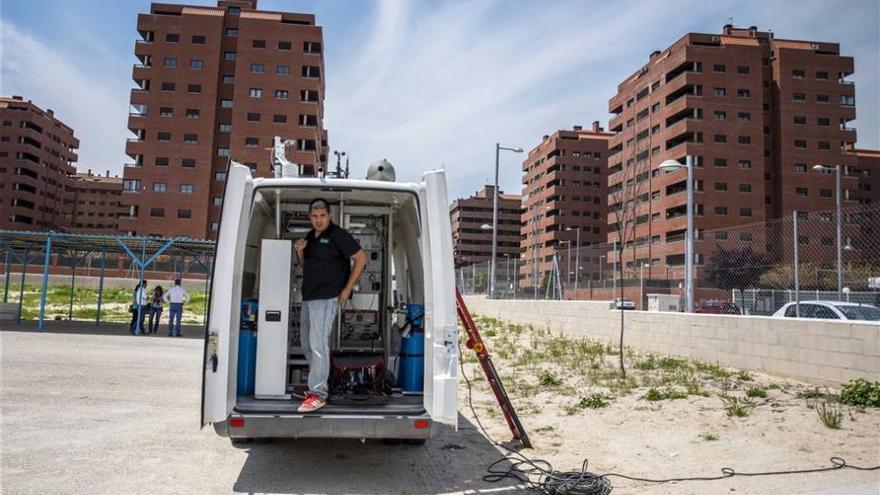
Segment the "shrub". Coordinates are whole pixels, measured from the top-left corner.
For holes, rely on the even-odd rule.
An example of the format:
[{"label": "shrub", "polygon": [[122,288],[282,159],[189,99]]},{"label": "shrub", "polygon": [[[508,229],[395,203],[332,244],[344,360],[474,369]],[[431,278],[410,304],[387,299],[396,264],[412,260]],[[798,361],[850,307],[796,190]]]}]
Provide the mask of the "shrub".
[{"label": "shrub", "polygon": [[680,392],[669,388],[661,390],[651,387],[643,398],[649,401],[671,400],[678,399],[682,399],[686,398],[688,394],[684,392]]},{"label": "shrub", "polygon": [[817,413],[821,422],[827,427],[831,429],[839,429],[843,418],[843,413],[840,407],[831,403],[822,401],[816,408]]},{"label": "shrub", "polygon": [[750,387],[746,392],[746,396],[750,398],[767,398],[767,393],[765,389],[760,387]]},{"label": "shrub", "polygon": [[548,387],[555,387],[561,385],[562,381],[558,378],[551,372],[547,370],[541,370],[538,376],[539,383],[543,386]]},{"label": "shrub", "polygon": [[751,400],[734,396],[719,396],[724,404],[725,411],[729,417],[745,417],[749,415],[755,404]]},{"label": "shrub", "polygon": [[841,403],[858,407],[880,407],[880,381],[871,382],[861,378],[851,381],[842,387],[839,399]]}]

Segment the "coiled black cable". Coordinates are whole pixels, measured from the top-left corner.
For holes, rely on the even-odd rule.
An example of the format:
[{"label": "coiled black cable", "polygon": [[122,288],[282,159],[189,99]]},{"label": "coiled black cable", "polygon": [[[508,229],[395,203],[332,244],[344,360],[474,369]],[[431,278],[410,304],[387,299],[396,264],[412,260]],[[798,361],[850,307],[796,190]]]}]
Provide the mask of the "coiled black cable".
[{"label": "coiled black cable", "polygon": [[[695,481],[714,481],[737,477],[751,477],[813,473],[849,469],[861,471],[871,471],[880,470],[880,465],[865,467],[848,464],[845,459],[836,456],[830,458],[831,466],[805,469],[756,472],[737,472],[733,468],[723,467],[720,475],[714,476],[667,478],[657,479],[636,477],[618,473],[595,474],[588,471],[588,460],[584,459],[581,471],[556,471],[548,461],[529,457],[494,440],[483,426],[473,405],[472,396],[472,384],[464,370],[463,361],[459,359],[460,369],[468,390],[468,406],[480,430],[491,443],[507,452],[504,456],[491,464],[487,469],[488,474],[482,477],[483,481],[491,483],[498,482],[508,478],[517,480],[529,488],[553,495],[609,495],[613,488],[609,478],[614,477],[633,481],[658,484],[672,482]],[[462,356],[461,347],[459,343],[459,356]],[[507,468],[498,466],[509,463]]]}]

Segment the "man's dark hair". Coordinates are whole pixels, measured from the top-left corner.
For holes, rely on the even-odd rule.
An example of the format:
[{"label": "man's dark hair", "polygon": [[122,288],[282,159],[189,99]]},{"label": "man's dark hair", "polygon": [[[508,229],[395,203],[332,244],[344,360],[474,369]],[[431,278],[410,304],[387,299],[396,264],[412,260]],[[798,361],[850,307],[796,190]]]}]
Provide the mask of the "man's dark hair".
[{"label": "man's dark hair", "polygon": [[174,284],[178,286],[181,284],[181,280],[179,278],[174,280]]},{"label": "man's dark hair", "polygon": [[313,199],[309,205],[309,213],[314,209],[325,209],[330,214],[330,203],[325,199],[321,198]]}]

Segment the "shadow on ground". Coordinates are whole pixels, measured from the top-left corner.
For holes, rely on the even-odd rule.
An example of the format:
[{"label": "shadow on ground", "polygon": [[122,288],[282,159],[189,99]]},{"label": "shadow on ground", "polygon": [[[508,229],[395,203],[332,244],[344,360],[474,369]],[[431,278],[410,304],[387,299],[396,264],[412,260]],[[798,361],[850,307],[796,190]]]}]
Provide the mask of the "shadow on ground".
[{"label": "shadow on ground", "polygon": [[[129,325],[125,323],[103,323],[98,326],[92,321],[53,321],[46,320],[43,332],[63,334],[131,336],[129,332]],[[26,320],[17,324],[13,321],[0,321],[0,331],[39,332],[37,320]],[[203,325],[182,325],[181,330],[184,338],[203,340],[205,335]],[[168,325],[163,323],[156,334],[150,336],[142,335],[143,338],[167,338]]]},{"label": "shadow on ground", "polygon": [[458,492],[479,493],[483,492],[504,493],[523,491],[514,480],[506,479],[496,483],[488,483],[482,480],[488,465],[502,457],[497,449],[464,417],[459,416],[459,431],[446,430],[438,437],[427,441],[423,446],[401,444],[391,445],[375,440],[366,441],[335,439],[274,440],[269,443],[248,443],[235,446],[245,450],[248,456],[233,487],[235,492],[256,493],[320,493],[324,494],[347,493],[382,494],[395,493],[426,494]]}]

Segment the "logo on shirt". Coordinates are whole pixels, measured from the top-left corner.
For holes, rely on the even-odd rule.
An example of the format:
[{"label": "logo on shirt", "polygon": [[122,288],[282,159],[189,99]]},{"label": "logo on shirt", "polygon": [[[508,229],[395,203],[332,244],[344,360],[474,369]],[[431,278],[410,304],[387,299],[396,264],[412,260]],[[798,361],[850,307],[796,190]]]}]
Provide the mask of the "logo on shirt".
[{"label": "logo on shirt", "polygon": [[329,239],[325,238],[324,239],[320,239],[319,242],[321,244],[329,244]]}]

